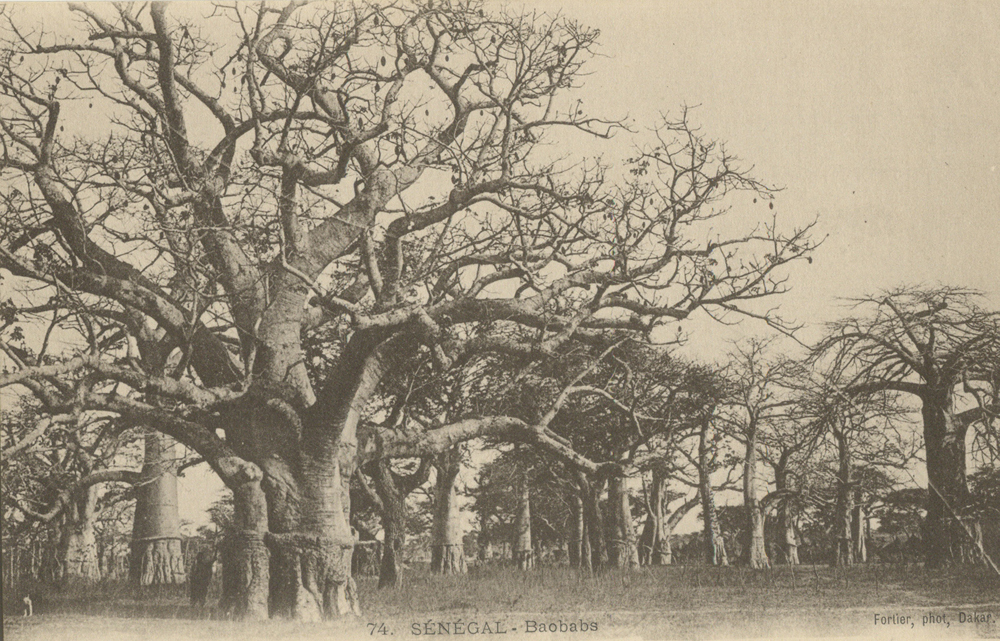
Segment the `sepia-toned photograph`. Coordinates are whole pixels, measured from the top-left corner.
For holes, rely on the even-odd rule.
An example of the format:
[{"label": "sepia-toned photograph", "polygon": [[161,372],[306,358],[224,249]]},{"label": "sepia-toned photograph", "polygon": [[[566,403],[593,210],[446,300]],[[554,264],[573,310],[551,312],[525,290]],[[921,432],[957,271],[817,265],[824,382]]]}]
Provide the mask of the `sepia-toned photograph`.
[{"label": "sepia-toned photograph", "polygon": [[1000,638],[1000,4],[986,0],[760,0],[194,0],[141,2],[11,2],[0,5],[0,500],[3,638],[14,641],[479,639],[531,641]]}]

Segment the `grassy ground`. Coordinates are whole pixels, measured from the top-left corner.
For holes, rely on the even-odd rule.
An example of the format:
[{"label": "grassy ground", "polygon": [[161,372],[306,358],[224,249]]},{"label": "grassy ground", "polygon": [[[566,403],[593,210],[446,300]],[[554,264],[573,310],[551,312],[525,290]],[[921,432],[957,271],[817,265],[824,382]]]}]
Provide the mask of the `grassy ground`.
[{"label": "grassy ground", "polygon": [[768,637],[957,638],[1000,636],[1000,581],[977,567],[928,572],[916,566],[866,566],[837,570],[821,567],[784,568],[755,572],[740,568],[667,567],[589,577],[565,568],[545,568],[526,573],[507,568],[474,568],[464,577],[435,577],[418,568],[408,572],[401,589],[377,591],[374,579],[362,579],[359,586],[365,613],[361,620],[319,624],[303,624],[283,621],[249,624],[199,618],[179,593],[140,597],[114,586],[87,594],[52,596],[32,619],[5,616],[3,638],[36,640],[153,639],[356,639],[394,636],[415,641],[418,636],[445,635],[508,641],[551,638],[622,639],[727,639]]}]

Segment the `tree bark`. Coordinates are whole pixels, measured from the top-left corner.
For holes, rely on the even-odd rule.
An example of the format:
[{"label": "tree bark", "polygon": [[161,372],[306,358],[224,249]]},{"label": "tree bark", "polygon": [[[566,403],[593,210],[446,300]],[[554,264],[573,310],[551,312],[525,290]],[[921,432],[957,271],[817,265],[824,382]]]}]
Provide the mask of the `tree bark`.
[{"label": "tree bark", "polygon": [[609,528],[612,538],[609,548],[609,561],[613,566],[621,568],[638,567],[638,557],[635,530],[632,522],[630,504],[624,476],[616,475],[609,480],[608,487]]},{"label": "tree bark", "polygon": [[101,579],[95,532],[95,510],[97,498],[97,486],[89,486],[81,491],[81,496],[73,497],[62,516],[62,527],[57,554],[57,566],[54,579],[62,586],[85,586]]},{"label": "tree bark", "polygon": [[267,508],[265,496],[258,479],[253,479],[233,489],[234,499],[234,529],[228,533],[223,543],[222,555],[223,575],[223,591],[220,608],[231,617],[246,620],[263,620],[269,617],[269,592],[271,579],[269,558],[265,543],[265,535],[267,531]]},{"label": "tree bark", "polygon": [[532,545],[531,529],[530,486],[527,476],[523,475],[520,481],[518,505],[518,510],[515,522],[514,560],[520,570],[533,569],[535,562],[534,553]]},{"label": "tree bark", "polygon": [[[326,388],[320,391],[317,402],[305,409],[296,408],[304,393],[295,396],[280,386],[267,393],[256,420],[249,421],[253,437],[254,460],[259,460],[266,473],[262,486],[267,497],[269,535],[266,540],[270,555],[271,615],[310,621],[360,614],[357,589],[350,572],[355,540],[350,524],[350,480],[359,459],[357,429],[360,414],[381,378],[380,337],[357,332],[347,343]],[[394,561],[389,543],[383,546],[383,566],[387,555]]]},{"label": "tree bark", "polygon": [[379,575],[379,588],[397,587],[401,584],[402,576],[400,565],[403,548],[405,544],[407,511],[405,502],[406,498],[394,481],[387,461],[382,460],[377,463],[374,479],[374,483],[382,504],[381,516],[383,531],[383,549]]},{"label": "tree bark", "polygon": [[181,549],[180,524],[177,496],[177,478],[175,470],[176,445],[170,437],[150,429],[145,436],[143,476],[157,478],[138,486],[132,536],[132,561],[130,567],[130,575],[133,583],[138,586],[183,584],[186,580],[184,559]]},{"label": "tree bark", "polygon": [[465,574],[467,570],[464,551],[456,482],[461,463],[461,449],[456,447],[437,456],[435,462],[437,473],[435,488],[435,501],[432,530],[432,551],[431,571],[436,574]]},{"label": "tree bark", "polygon": [[672,529],[669,524],[665,513],[668,479],[659,468],[654,467],[650,489],[647,520],[642,539],[646,560],[649,565],[670,565],[672,561],[672,550],[670,539]]},{"label": "tree bark", "polygon": [[743,483],[744,487],[744,506],[746,513],[746,546],[744,552],[744,560],[751,568],[760,569],[770,567],[766,551],[764,533],[764,519],[760,503],[757,494],[757,467],[756,434],[755,426],[751,425],[747,436],[744,463]]},{"label": "tree bark", "polygon": [[728,558],[719,528],[715,502],[715,493],[711,483],[711,444],[714,439],[714,423],[709,419],[704,421],[699,440],[699,463],[698,467],[699,483],[699,492],[702,503],[702,516],[704,527],[705,560],[708,564],[714,566],[728,566]]}]

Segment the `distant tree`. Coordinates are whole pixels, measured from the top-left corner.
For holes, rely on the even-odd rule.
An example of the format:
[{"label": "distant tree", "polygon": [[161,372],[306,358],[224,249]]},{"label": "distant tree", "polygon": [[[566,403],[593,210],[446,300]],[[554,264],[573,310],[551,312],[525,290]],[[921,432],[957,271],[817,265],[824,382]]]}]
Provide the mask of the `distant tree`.
[{"label": "distant tree", "polygon": [[743,445],[742,469],[744,510],[747,522],[744,531],[747,538],[743,545],[743,561],[753,568],[759,569],[770,566],[765,543],[764,522],[766,505],[760,495],[764,487],[760,482],[758,465],[760,452],[765,433],[789,421],[795,401],[789,392],[799,375],[799,365],[790,359],[776,354],[768,341],[751,340],[743,345],[737,346],[731,354],[727,374],[729,389],[720,416],[727,429],[727,435]]},{"label": "distant tree", "polygon": [[140,485],[147,477],[128,465],[135,460],[134,434],[121,428],[116,421],[92,413],[76,419],[64,415],[54,418],[40,416],[36,404],[24,402],[18,412],[3,412],[0,445],[2,449],[2,490],[5,522],[33,521],[43,525],[54,525],[58,534],[56,547],[49,559],[46,577],[60,584],[97,582],[101,577],[98,541],[98,524],[104,511],[111,511],[118,502],[133,497],[106,489],[105,484]]},{"label": "distant tree", "polygon": [[144,437],[144,457],[142,474],[151,480],[140,485],[136,494],[136,502],[132,536],[132,557],[130,567],[130,575],[133,582],[139,586],[182,584],[187,580],[184,558],[181,547],[180,517],[177,490],[177,471],[181,463],[177,445],[170,437],[155,431],[148,431]]},{"label": "distant tree", "polygon": [[841,392],[850,396],[887,391],[914,396],[920,403],[928,480],[926,562],[930,568],[967,555],[953,554],[952,543],[975,552],[978,524],[969,510],[971,502],[966,476],[968,429],[977,424],[988,428],[997,419],[1000,395],[1000,313],[982,308],[979,294],[965,289],[945,287],[905,287],[855,301],[859,314],[831,323],[827,336],[816,347],[816,355],[828,357],[836,370],[846,372]]},{"label": "distant tree", "polygon": [[[383,533],[383,540],[379,578],[379,588],[397,587],[402,583],[401,558],[406,540],[408,518],[407,497],[428,481],[431,468],[431,457],[424,457],[417,460],[392,461],[386,458],[377,459],[360,468],[357,478],[380,514]],[[371,476],[371,484],[365,480],[364,475]]]}]

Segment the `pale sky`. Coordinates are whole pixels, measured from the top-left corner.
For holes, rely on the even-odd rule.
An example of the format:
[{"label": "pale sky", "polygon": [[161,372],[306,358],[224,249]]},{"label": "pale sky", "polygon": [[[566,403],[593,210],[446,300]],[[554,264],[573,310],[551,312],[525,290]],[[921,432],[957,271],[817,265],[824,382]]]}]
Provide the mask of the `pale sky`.
[{"label": "pale sky", "polygon": [[628,112],[640,123],[684,103],[700,106],[693,115],[708,135],[728,141],[729,150],[754,165],[760,178],[786,188],[775,202],[780,214],[800,223],[819,216],[821,231],[830,236],[811,267],[794,272],[793,292],[784,303],[801,320],[816,321],[830,318],[832,300],[906,282],[947,283],[983,289],[1000,304],[1000,258],[996,244],[1000,187],[1000,3],[992,2],[769,2],[575,2],[563,4],[565,13],[600,27],[607,59],[599,60],[586,88],[592,108],[606,104],[611,111]]},{"label": "pale sky", "polygon": [[[699,105],[691,117],[708,136],[726,141],[730,151],[754,166],[758,178],[784,188],[775,202],[780,216],[788,222],[803,223],[819,217],[819,233],[829,236],[811,264],[794,268],[791,291],[781,303],[789,315],[803,322],[820,323],[841,314],[837,298],[856,296],[904,283],[953,284],[984,290],[992,307],[1000,307],[1000,170],[1000,3],[983,1],[825,2],[687,0],[575,1],[548,0],[523,3],[526,7],[564,14],[601,30],[600,51],[580,92],[590,113],[618,117],[629,116],[638,131],[654,124],[660,112],[675,112],[682,104]],[[691,333],[692,348],[702,354],[732,333],[697,323]],[[628,144],[626,136],[609,146]]]},{"label": "pale sky", "polygon": [[[1000,258],[996,242],[1000,226],[1000,3],[989,1],[829,1],[825,2],[688,0],[595,2],[547,0],[523,3],[547,12],[558,11],[601,30],[600,51],[580,92],[590,113],[618,117],[629,116],[638,131],[654,123],[659,112],[675,112],[683,104],[698,105],[691,118],[708,136],[726,141],[728,150],[754,166],[757,178],[784,187],[774,204],[786,222],[803,223],[819,217],[819,234],[830,235],[811,265],[796,266],[783,307],[797,320],[817,323],[837,316],[836,297],[855,296],[904,283],[945,283],[985,290],[991,307],[1000,307]],[[196,521],[203,506],[186,478],[181,497],[183,517]],[[702,331],[691,340],[700,352],[726,333]]]}]

